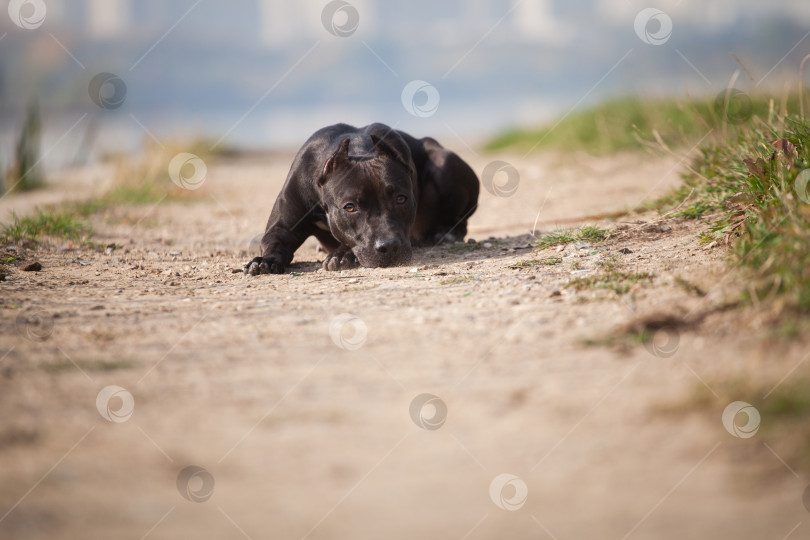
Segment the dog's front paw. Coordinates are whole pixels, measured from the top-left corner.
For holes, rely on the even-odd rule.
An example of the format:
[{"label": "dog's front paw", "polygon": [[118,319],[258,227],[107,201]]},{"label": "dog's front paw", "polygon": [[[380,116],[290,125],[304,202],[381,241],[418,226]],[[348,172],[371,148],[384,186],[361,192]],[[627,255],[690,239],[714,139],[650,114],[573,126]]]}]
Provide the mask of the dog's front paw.
[{"label": "dog's front paw", "polygon": [[343,270],[357,267],[359,264],[357,259],[353,252],[348,248],[339,248],[327,256],[323,262],[322,266],[324,270],[333,271]]},{"label": "dog's front paw", "polygon": [[245,274],[253,275],[253,276],[261,274],[282,274],[285,270],[285,266],[282,260],[272,257],[257,257],[246,264],[244,270]]}]

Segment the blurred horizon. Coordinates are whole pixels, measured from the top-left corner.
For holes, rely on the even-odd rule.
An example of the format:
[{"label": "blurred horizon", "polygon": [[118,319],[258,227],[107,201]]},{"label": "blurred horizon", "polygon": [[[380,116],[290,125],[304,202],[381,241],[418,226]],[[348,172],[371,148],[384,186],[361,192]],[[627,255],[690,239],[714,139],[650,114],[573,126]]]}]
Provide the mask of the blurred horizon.
[{"label": "blurred horizon", "polygon": [[[751,0],[635,2],[541,0],[505,1],[491,0],[375,3],[359,0],[341,4],[331,20],[337,27],[352,26],[343,38],[332,34],[323,15],[328,1],[238,0],[226,3],[209,0],[11,0],[7,14],[0,12],[0,162],[7,163],[27,104],[34,98],[41,105],[47,166],[56,167],[73,162],[82,145],[91,141],[95,158],[103,152],[135,152],[146,140],[203,139],[245,149],[296,148],[316,129],[335,122],[362,124],[379,121],[420,136],[432,135],[462,151],[507,128],[533,126],[610,97],[630,95],[645,99],[718,94],[741,66],[732,54],[745,66],[734,86],[748,92],[765,89],[782,93],[785,84],[798,82],[798,64],[809,48],[810,2],[790,0],[776,8]],[[127,87],[121,107],[105,109],[94,105],[87,90],[92,78],[103,71],[117,75]],[[672,19],[672,31],[660,45],[643,42],[633,25],[640,10],[655,6]],[[402,90],[413,80],[425,81],[437,89],[438,105],[422,116],[410,114],[403,105]],[[12,21],[12,7],[20,6],[24,17],[35,16],[38,2],[47,8],[40,26],[26,30]],[[355,28],[351,23],[351,9],[360,18]]]}]

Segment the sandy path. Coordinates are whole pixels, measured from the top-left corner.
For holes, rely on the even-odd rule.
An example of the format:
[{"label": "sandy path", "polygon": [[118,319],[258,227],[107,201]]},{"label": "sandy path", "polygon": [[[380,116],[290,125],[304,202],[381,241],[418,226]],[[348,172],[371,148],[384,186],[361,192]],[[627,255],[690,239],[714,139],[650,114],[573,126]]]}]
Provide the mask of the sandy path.
[{"label": "sandy path", "polygon": [[[720,250],[707,250],[694,239],[702,224],[679,220],[651,231],[638,223],[607,223],[623,232],[602,245],[536,253],[526,248],[530,223],[543,233],[572,218],[629,208],[677,182],[678,162],[632,155],[597,158],[544,156],[528,161],[506,156],[521,172],[518,193],[503,199],[485,191],[471,226],[478,245],[419,250],[409,267],[324,273],[312,241],[299,252],[292,275],[251,278],[230,271],[243,265],[250,240],[260,232],[289,164],[286,160],[211,164],[199,202],[112,210],[94,219],[97,240],[125,246],[109,254],[44,247],[35,254],[45,268],[41,273],[13,272],[4,283],[0,325],[0,538],[558,538],[804,538],[810,534],[810,520],[800,501],[807,479],[792,474],[760,440],[732,438],[719,420],[726,403],[718,399],[709,414],[660,414],[661,404],[678,402],[699,386],[745,373],[776,381],[799,361],[804,350],[770,356],[751,333],[718,315],[695,331],[681,333],[675,355],[661,359],[640,345],[622,349],[583,345],[583,339],[608,335],[624,322],[651,311],[690,311],[724,299],[727,288],[712,289],[726,274]],[[623,270],[655,273],[652,283],[634,285],[626,295],[564,287],[572,278],[595,274],[597,263],[613,253]],[[134,397],[133,413],[110,423],[96,409],[100,390],[117,384]],[[440,398],[420,410],[426,423],[439,411],[439,429],[421,429],[408,409],[423,392]],[[41,310],[54,327],[47,339],[26,338],[25,321]],[[497,492],[520,509],[500,509],[490,496],[490,483],[503,472],[518,476]],[[206,500],[192,503],[178,493],[178,474],[190,464],[205,469],[182,485]],[[712,292],[700,299],[672,284],[678,275]],[[10,209],[30,210],[34,198],[0,200],[0,216]],[[512,268],[517,262],[562,257],[562,264]],[[479,172],[488,159],[465,155]],[[125,404],[119,394],[108,402],[113,413]],[[356,317],[340,331],[341,313]]]}]

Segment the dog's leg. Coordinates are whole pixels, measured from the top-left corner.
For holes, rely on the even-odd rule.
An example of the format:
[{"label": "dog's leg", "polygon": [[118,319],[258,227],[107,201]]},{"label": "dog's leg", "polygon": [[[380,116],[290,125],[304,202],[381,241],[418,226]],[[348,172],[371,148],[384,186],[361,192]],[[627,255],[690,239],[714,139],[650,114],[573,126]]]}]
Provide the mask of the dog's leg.
[{"label": "dog's leg", "polygon": [[252,275],[265,274],[280,274],[285,272],[286,268],[292,261],[294,253],[308,235],[301,236],[281,226],[277,226],[267,230],[262,239],[262,256],[256,257],[245,265],[245,273]]},{"label": "dog's leg", "polygon": [[436,245],[440,243],[462,241],[466,235],[468,218],[476,211],[479,192],[479,181],[474,171],[456,154],[446,150],[432,140],[426,139],[425,148],[428,157],[423,169],[419,171],[422,190],[415,228],[418,243],[424,245]]},{"label": "dog's leg", "polygon": [[252,275],[265,274],[269,273],[278,274],[284,273],[287,267],[292,261],[294,253],[309,236],[313,234],[314,228],[311,217],[312,212],[316,209],[315,205],[308,208],[301,200],[292,193],[290,187],[291,183],[288,179],[274,206],[267,224],[266,231],[261,242],[262,255],[253,259],[245,265],[245,273]]}]

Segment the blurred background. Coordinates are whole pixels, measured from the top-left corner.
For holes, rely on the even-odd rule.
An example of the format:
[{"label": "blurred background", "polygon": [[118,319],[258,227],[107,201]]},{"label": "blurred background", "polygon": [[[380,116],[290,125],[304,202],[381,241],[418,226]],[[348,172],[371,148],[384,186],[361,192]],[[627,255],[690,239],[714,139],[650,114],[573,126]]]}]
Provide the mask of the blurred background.
[{"label": "blurred background", "polygon": [[[332,18],[325,19],[326,0],[136,0],[9,0],[9,16],[0,15],[0,163],[9,163],[29,103],[39,103],[45,169],[90,162],[109,152],[136,152],[148,138],[203,139],[222,147],[295,149],[316,129],[339,120],[359,125],[378,120],[419,135],[429,134],[472,147],[508,128],[537,125],[579,107],[624,94],[649,98],[677,95],[714,95],[725,88],[736,69],[746,68],[735,85],[749,91],[755,88],[781,91],[786,81],[795,82],[810,22],[810,2],[790,0],[776,4],[753,0],[690,0],[655,2],[628,0],[468,0],[375,2],[358,0],[332,6]],[[643,42],[633,27],[638,12],[647,7],[657,7],[672,19],[671,34],[658,27],[668,38],[658,46]],[[433,85],[441,99],[429,116],[409,115],[402,104],[402,90],[414,79]],[[90,97],[91,82],[98,73],[114,73],[126,86],[122,102],[106,109],[95,106]],[[115,86],[100,90],[115,94]]]}]

